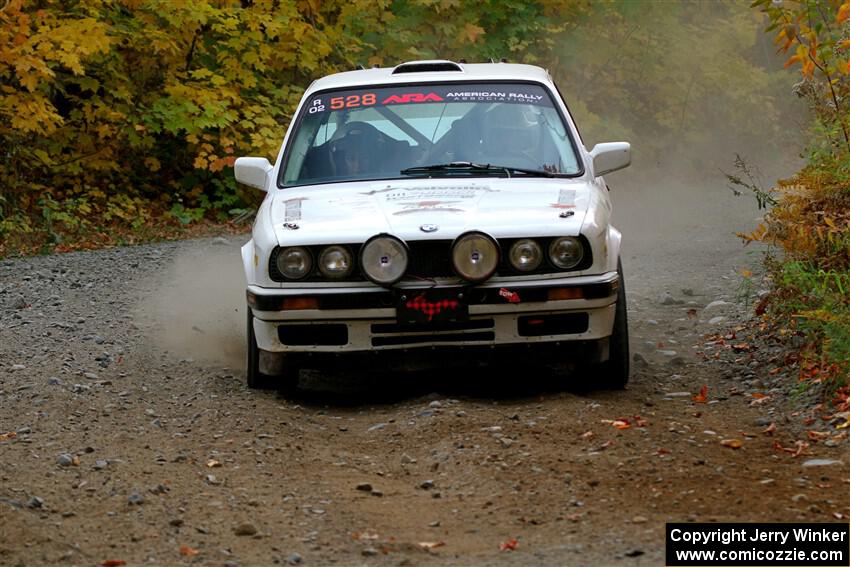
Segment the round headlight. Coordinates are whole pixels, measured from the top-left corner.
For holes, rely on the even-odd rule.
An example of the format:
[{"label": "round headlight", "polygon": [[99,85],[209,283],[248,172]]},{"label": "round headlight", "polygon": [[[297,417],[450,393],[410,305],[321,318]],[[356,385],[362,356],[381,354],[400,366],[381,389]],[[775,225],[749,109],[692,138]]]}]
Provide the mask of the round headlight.
[{"label": "round headlight", "polygon": [[539,244],[533,240],[527,239],[523,239],[514,243],[511,247],[509,253],[509,260],[512,267],[519,271],[525,272],[532,271],[539,267],[543,258],[543,253]]},{"label": "round headlight", "polygon": [[348,249],[342,246],[333,245],[325,248],[319,255],[318,266],[320,271],[325,277],[332,278],[343,278],[351,274],[353,266],[353,260],[351,254]]},{"label": "round headlight", "polygon": [[496,242],[490,237],[482,233],[474,232],[459,236],[452,248],[452,260],[455,271],[463,278],[469,281],[478,282],[486,280],[496,271],[500,259],[499,248]]},{"label": "round headlight", "polygon": [[284,277],[295,280],[303,278],[309,274],[312,268],[313,263],[311,254],[306,248],[300,247],[283,248],[278,254],[276,261],[278,270]]},{"label": "round headlight", "polygon": [[584,254],[584,249],[579,239],[572,237],[563,237],[553,240],[549,247],[549,257],[554,266],[564,270],[573,268],[579,264],[583,258]]},{"label": "round headlight", "polygon": [[385,286],[393,284],[402,278],[408,266],[408,253],[406,245],[400,239],[384,234],[373,237],[362,246],[360,254],[360,265],[365,275],[373,282]]}]

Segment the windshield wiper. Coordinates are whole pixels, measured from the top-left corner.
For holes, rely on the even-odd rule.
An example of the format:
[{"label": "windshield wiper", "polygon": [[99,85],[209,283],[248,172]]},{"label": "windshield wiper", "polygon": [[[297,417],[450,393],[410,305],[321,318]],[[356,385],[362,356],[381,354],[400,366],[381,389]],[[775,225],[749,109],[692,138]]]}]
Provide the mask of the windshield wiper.
[{"label": "windshield wiper", "polygon": [[513,174],[521,174],[539,177],[554,177],[555,173],[543,170],[528,169],[508,166],[489,164],[481,164],[465,161],[456,161],[448,163],[412,167],[399,171],[403,175],[421,175],[444,172],[450,174],[456,172],[470,173],[491,171],[504,172],[509,178]]}]

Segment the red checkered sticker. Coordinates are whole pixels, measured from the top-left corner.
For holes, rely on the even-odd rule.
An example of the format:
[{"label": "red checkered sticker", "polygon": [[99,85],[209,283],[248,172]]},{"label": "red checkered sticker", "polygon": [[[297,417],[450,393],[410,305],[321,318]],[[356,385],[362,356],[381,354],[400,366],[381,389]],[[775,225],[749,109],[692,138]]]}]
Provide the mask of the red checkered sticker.
[{"label": "red checkered sticker", "polygon": [[427,317],[427,321],[431,322],[435,316],[444,311],[454,311],[458,309],[459,305],[459,300],[444,299],[433,302],[427,300],[424,294],[420,294],[411,300],[407,301],[405,305],[409,309],[423,313]]}]

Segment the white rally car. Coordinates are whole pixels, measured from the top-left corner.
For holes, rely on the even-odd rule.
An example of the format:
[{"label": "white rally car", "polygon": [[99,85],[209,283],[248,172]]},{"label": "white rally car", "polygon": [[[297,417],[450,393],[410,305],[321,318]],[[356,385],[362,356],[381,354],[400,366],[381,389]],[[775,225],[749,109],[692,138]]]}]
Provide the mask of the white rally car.
[{"label": "white rally car", "polygon": [[299,368],[367,364],[403,368],[456,361],[493,361],[499,356],[579,364],[594,385],[623,388],[629,377],[628,329],[620,254],[621,234],[610,223],[612,204],[602,175],[630,165],[630,144],[623,142],[599,144],[587,152],[568,110],[549,74],[539,67],[506,63],[469,64],[446,61],[415,61],[396,66],[340,73],[317,80],[306,90],[273,166],[264,158],[239,158],[234,165],[237,181],[268,192],[256,216],[252,239],[241,249],[247,281],[248,387],[290,389],[298,384]]}]

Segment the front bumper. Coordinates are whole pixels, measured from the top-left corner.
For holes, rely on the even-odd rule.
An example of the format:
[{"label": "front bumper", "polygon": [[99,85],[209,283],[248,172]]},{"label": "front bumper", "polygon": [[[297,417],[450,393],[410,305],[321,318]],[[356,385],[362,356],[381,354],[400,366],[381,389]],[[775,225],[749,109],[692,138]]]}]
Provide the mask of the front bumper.
[{"label": "front bumper", "polygon": [[[617,272],[607,274],[529,281],[491,281],[465,290],[469,303],[469,317],[466,321],[434,325],[405,326],[396,323],[396,293],[375,286],[329,287],[325,286],[273,289],[248,286],[247,296],[254,315],[253,325],[258,348],[268,353],[348,353],[389,350],[431,349],[438,347],[483,347],[503,345],[523,346],[537,343],[582,342],[599,342],[612,334],[619,283]],[[310,298],[318,309],[283,309],[284,300]],[[499,293],[503,289],[518,295],[520,301],[512,304]],[[401,292],[422,289],[421,285],[400,286]],[[559,297],[577,297],[573,299],[550,299],[552,290],[559,290]]]}]

